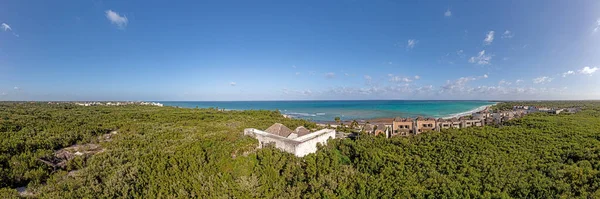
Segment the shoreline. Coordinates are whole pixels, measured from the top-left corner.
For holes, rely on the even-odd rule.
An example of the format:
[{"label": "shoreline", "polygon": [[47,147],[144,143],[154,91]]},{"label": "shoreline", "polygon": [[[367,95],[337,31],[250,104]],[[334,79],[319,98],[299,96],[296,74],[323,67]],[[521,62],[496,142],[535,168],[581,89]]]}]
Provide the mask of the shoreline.
[{"label": "shoreline", "polygon": [[440,118],[445,119],[458,118],[459,117],[471,115],[475,113],[489,109],[490,107],[498,104],[498,102],[495,102],[495,104],[487,105],[475,108],[475,109],[460,113],[454,114],[446,117],[442,117]]},{"label": "shoreline", "polygon": [[[459,118],[459,117],[471,115],[475,113],[489,109],[490,107],[498,104],[500,102],[494,102],[494,104],[487,105],[481,106],[471,110],[454,114],[448,116],[435,118],[436,119],[440,118],[443,119]],[[394,118],[390,118],[382,117],[383,118],[363,119],[356,119],[356,121],[361,122],[368,122],[372,124],[392,123],[394,120]],[[315,123],[320,124],[338,124],[334,121],[314,121]],[[340,121],[343,123],[352,122],[352,120],[343,120],[345,121]],[[284,117],[291,118],[295,118],[288,115],[282,114]]]}]

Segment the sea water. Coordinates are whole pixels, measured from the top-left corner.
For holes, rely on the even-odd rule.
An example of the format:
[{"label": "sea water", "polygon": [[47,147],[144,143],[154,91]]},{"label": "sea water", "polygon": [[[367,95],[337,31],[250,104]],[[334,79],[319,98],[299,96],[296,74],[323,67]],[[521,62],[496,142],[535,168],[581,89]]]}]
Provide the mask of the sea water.
[{"label": "sea water", "polygon": [[158,102],[168,106],[172,106],[188,108],[215,108],[231,110],[278,110],[283,114],[293,117],[317,121],[333,121],[335,117],[339,117],[343,120],[352,120],[401,117],[416,117],[420,116],[425,117],[444,118],[462,115],[479,110],[486,106],[494,104],[494,102],[486,101],[449,101],[383,100],[363,100],[359,101],[166,101]]}]

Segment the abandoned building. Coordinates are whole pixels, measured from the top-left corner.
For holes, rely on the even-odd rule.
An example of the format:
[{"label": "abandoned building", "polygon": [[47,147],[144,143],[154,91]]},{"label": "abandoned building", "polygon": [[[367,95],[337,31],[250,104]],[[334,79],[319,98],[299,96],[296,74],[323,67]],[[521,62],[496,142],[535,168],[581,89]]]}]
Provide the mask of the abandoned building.
[{"label": "abandoned building", "polygon": [[294,131],[293,131],[282,124],[277,123],[263,131],[252,128],[245,129],[244,134],[255,138],[259,141],[258,148],[261,148],[267,146],[273,146],[283,151],[294,154],[299,157],[302,157],[306,155],[317,151],[317,144],[327,145],[327,140],[336,138],[336,131],[333,129],[323,129],[312,133],[307,129],[303,127],[299,127]]}]

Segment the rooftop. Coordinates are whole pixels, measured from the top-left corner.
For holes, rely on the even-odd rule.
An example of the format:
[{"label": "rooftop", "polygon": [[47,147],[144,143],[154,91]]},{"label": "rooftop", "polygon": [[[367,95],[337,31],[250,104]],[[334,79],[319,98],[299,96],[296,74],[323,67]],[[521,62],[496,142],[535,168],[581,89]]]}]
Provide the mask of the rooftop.
[{"label": "rooftop", "polygon": [[265,130],[265,132],[284,137],[288,137],[293,131],[282,124],[278,123],[276,123],[274,124]]}]

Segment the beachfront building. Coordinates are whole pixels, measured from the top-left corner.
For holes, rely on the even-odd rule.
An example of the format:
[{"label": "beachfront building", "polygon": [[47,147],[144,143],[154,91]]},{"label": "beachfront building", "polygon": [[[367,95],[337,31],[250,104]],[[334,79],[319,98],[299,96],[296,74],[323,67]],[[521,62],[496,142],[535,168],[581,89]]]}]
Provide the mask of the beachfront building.
[{"label": "beachfront building", "polygon": [[464,118],[460,120],[461,122],[461,127],[463,128],[477,126],[483,126],[483,124],[482,120],[474,119],[470,119]]},{"label": "beachfront building", "polygon": [[294,154],[299,157],[302,157],[306,155],[317,151],[317,144],[327,145],[327,140],[336,138],[336,131],[333,129],[324,129],[310,133],[307,128],[306,131],[302,128],[296,128],[295,132],[281,124],[277,123],[263,131],[252,128],[245,129],[243,134],[256,138],[259,143],[257,148],[261,148],[269,146],[273,146],[283,151]]},{"label": "beachfront building", "polygon": [[457,129],[461,128],[461,121],[459,119],[455,118],[450,118],[452,119],[449,119],[451,123],[451,127],[455,129]]},{"label": "beachfront building", "polygon": [[376,136],[381,134],[385,135],[386,138],[388,138],[390,133],[389,130],[387,126],[383,124],[377,124],[374,129],[373,134]]},{"label": "beachfront building", "polygon": [[419,134],[424,132],[433,131],[436,129],[436,120],[432,118],[426,118],[418,117],[416,121],[416,134]]},{"label": "beachfront building", "polygon": [[489,113],[474,113],[473,115],[472,113],[472,118],[474,119],[481,120],[485,120],[485,118],[489,117]]},{"label": "beachfront building", "polygon": [[414,133],[414,121],[410,118],[404,118],[396,117],[392,123],[392,131],[390,137],[393,136],[399,135],[403,136],[407,136]]},{"label": "beachfront building", "polygon": [[370,134],[374,133],[375,125],[369,124],[365,124],[362,129],[362,131],[363,131]]},{"label": "beachfront building", "polygon": [[443,129],[448,129],[452,128],[452,122],[448,119],[439,118],[436,123],[437,125],[437,130],[439,131]]}]

